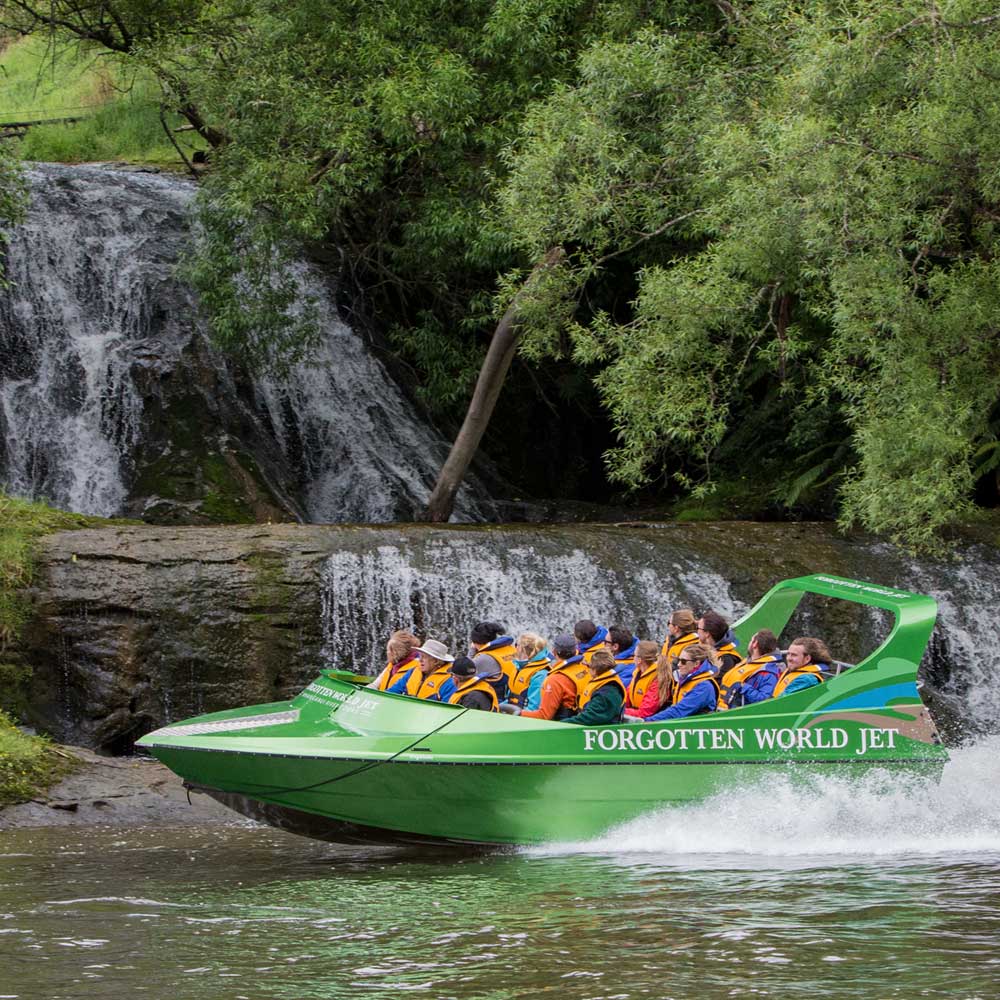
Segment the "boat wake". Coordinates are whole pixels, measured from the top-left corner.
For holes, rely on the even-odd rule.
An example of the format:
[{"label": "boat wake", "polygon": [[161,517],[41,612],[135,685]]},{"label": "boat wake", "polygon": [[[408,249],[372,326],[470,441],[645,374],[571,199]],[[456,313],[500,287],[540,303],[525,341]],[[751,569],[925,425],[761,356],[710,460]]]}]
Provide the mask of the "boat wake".
[{"label": "boat wake", "polygon": [[725,845],[733,844],[732,852],[753,859],[822,856],[827,862],[839,858],[1000,854],[1000,735],[952,751],[940,784],[917,780],[901,783],[898,774],[873,772],[861,781],[822,776],[805,784],[784,779],[741,789],[686,806],[668,808],[624,824],[604,836],[587,841],[546,845],[525,850],[531,855],[651,853],[661,861],[689,864],[692,855],[727,853]]}]

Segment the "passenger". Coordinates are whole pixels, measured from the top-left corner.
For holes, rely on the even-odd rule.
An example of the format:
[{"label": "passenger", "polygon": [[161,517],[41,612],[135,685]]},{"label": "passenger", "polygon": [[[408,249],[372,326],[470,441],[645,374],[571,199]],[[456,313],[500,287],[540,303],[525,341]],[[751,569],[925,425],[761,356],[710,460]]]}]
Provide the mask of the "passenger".
[{"label": "passenger", "polygon": [[783,665],[776,635],[771,631],[763,628],[753,636],[748,644],[748,657],[722,675],[720,685],[719,709],[735,708],[772,698]]},{"label": "passenger", "polygon": [[683,648],[698,641],[698,636],[696,632],[696,619],[691,609],[684,608],[675,611],[671,614],[668,626],[668,635],[662,646],[661,655],[668,659],[672,671]]},{"label": "passenger", "polygon": [[441,700],[470,709],[497,712],[498,702],[494,688],[484,679],[476,675],[476,668],[473,660],[466,656],[460,656],[453,662],[450,669],[451,679],[441,687]]},{"label": "passenger", "polygon": [[427,700],[441,700],[440,689],[450,678],[450,665],[454,660],[444,643],[430,638],[416,650],[419,657],[419,665],[411,669],[388,688],[389,692]]},{"label": "passenger", "polygon": [[528,632],[519,636],[516,643],[516,656],[514,662],[516,672],[510,682],[508,702],[527,710],[534,710],[539,707],[541,700],[541,690],[551,664],[551,658],[544,639],[537,634]]},{"label": "passenger", "polygon": [[628,629],[622,626],[612,626],[608,631],[607,641],[608,647],[616,662],[616,671],[627,689],[632,678],[635,667],[634,660],[636,648],[639,642],[638,638]]},{"label": "passenger", "polygon": [[502,712],[514,714],[521,714],[525,717],[549,720],[562,720],[576,712],[580,694],[590,680],[590,671],[583,663],[582,655],[576,653],[576,638],[572,635],[564,634],[554,637],[551,647],[556,657],[542,686],[540,706],[536,709],[522,711],[519,706],[507,704],[500,707]]},{"label": "passenger", "polygon": [[[714,647],[707,644],[698,643],[686,647],[681,654],[674,672],[674,684],[671,694],[661,703],[665,706],[647,718],[627,718],[629,722],[654,722],[691,716],[715,711],[718,703],[719,688],[715,675],[717,665]],[[666,700],[671,704],[666,706]]]},{"label": "passenger", "polygon": [[[650,641],[638,642],[634,657],[634,672],[626,689],[625,714],[645,717],[642,710],[651,689],[657,687],[658,660],[663,658],[657,656],[657,643]],[[651,712],[645,714],[651,714],[657,710],[657,703],[653,701]]]},{"label": "passenger", "polygon": [[470,634],[471,645],[470,654],[475,664],[479,676],[487,680],[494,688],[500,701],[506,699],[510,683],[515,673],[514,661],[516,653],[513,637],[504,633],[503,625],[493,622],[479,622],[472,630]]},{"label": "passenger", "polygon": [[590,679],[579,699],[579,709],[577,713],[564,721],[573,724],[592,726],[611,724],[620,720],[625,693],[625,688],[617,672],[614,658],[610,651],[603,649],[594,651],[589,665]]},{"label": "passenger", "polygon": [[598,626],[592,620],[579,620],[574,627],[574,635],[577,641],[577,653],[583,656],[583,662],[589,665],[592,656],[597,650],[606,648],[606,640],[608,636],[608,630],[602,626]]},{"label": "passenger", "polygon": [[720,615],[710,609],[704,613],[697,622],[697,635],[700,643],[713,645],[716,654],[719,676],[723,675],[739,663],[742,659],[737,648],[737,640],[729,628],[728,622]]},{"label": "passenger", "polygon": [[408,630],[397,630],[391,634],[386,647],[387,665],[369,686],[381,691],[386,691],[399,676],[418,664],[418,655],[416,650],[420,645],[420,640]]},{"label": "passenger", "polygon": [[780,675],[774,690],[774,697],[790,694],[822,683],[824,679],[823,672],[828,670],[832,661],[832,656],[824,643],[817,638],[803,637],[793,640],[785,655],[785,668]]}]

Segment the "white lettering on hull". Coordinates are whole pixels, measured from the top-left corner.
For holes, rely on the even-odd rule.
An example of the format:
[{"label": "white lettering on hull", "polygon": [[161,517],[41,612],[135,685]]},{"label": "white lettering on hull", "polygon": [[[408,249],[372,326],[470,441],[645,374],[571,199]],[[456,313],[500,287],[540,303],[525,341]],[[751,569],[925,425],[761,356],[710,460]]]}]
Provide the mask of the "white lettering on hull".
[{"label": "white lettering on hull", "polygon": [[[715,753],[745,750],[746,730],[715,728],[692,729],[662,728],[655,730],[648,728],[584,729],[585,751],[590,752],[596,749],[606,752],[669,752],[676,749],[683,753],[711,751]],[[787,752],[844,750],[851,743],[848,731],[840,727],[789,728],[749,730],[758,750]],[[863,756],[870,750],[896,750],[897,730],[881,728],[864,728],[859,730],[860,745],[853,750],[854,756]]]}]

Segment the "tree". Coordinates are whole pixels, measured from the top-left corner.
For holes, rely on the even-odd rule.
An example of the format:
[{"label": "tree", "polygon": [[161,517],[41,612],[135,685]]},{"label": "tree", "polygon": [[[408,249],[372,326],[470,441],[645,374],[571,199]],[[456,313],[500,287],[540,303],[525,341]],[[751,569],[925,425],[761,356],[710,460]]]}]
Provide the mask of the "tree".
[{"label": "tree", "polygon": [[28,35],[45,33],[62,44],[74,41],[92,46],[94,50],[133,60],[151,70],[163,86],[166,100],[212,146],[220,146],[226,137],[207,123],[200,110],[191,100],[186,80],[186,70],[177,58],[194,44],[200,50],[218,48],[228,28],[228,22],[206,17],[212,8],[203,0],[102,0],[98,3],[85,0],[0,0],[0,32]]},{"label": "tree", "polygon": [[[614,253],[634,253],[634,236],[609,233],[608,222],[643,214],[658,196],[690,206],[685,247],[662,244],[634,259],[638,291],[628,317],[601,315],[566,325],[577,359],[602,363],[597,379],[621,440],[609,457],[611,475],[630,485],[673,470],[688,487],[714,475],[713,464],[761,406],[768,412],[767,435],[752,462],[762,485],[833,481],[830,457],[838,455],[841,518],[925,547],[956,514],[968,509],[977,468],[1000,459],[993,413],[1000,398],[1000,304],[997,233],[1000,210],[995,144],[1000,115],[999,16],[981,2],[812,4],[805,8],[774,0],[749,7],[729,24],[730,49],[714,58],[690,57],[704,72],[665,90],[657,81],[688,58],[657,37],[617,49],[600,44],[584,58],[601,67],[530,115],[504,195],[507,224],[522,245],[577,240],[579,256],[596,263]],[[617,148],[649,151],[637,164],[608,154],[569,172],[563,151],[579,120],[594,121],[593,134],[614,133]],[[849,434],[849,450],[836,443],[840,427]],[[554,341],[544,327],[539,350]],[[679,154],[683,183],[673,180]],[[633,114],[616,93],[630,94]],[[648,172],[659,157],[664,175]]]}]

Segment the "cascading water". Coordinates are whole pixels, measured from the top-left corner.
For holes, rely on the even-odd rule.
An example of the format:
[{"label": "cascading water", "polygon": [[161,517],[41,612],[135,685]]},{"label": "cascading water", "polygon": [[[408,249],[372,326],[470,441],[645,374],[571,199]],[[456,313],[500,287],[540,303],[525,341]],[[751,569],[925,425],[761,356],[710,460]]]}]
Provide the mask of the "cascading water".
[{"label": "cascading water", "polygon": [[[425,504],[446,448],[441,438],[417,418],[396,385],[359,339],[339,318],[321,279],[302,266],[303,291],[319,303],[324,337],[314,353],[282,379],[251,379],[208,346],[192,292],[174,276],[186,243],[193,184],[183,178],[94,166],[37,165],[29,171],[33,198],[27,220],[14,230],[6,261],[11,287],[0,301],[0,483],[14,495],[45,498],[70,510],[107,515],[143,509],[136,497],[136,452],[150,439],[150,402],[172,392],[201,392],[216,425],[188,429],[189,436],[209,439],[218,453],[236,450],[249,455],[276,496],[296,498],[285,505],[310,520],[373,522],[409,518]],[[479,518],[476,501],[465,491],[456,508],[456,520]],[[208,361],[210,376],[196,368],[195,356]],[[161,451],[176,448],[168,427]]]},{"label": "cascading water", "polygon": [[153,175],[130,176],[88,168],[45,167],[31,170],[32,206],[26,222],[15,230],[5,264],[12,287],[0,301],[0,423],[3,433],[0,473],[9,493],[29,497],[47,497],[61,506],[84,513],[111,514],[121,511],[126,495],[129,457],[140,431],[143,405],[134,376],[134,367],[147,363],[175,367],[188,335],[180,321],[155,322],[164,300],[155,293],[169,282],[189,194],[186,184]]},{"label": "cascading water", "polygon": [[656,569],[657,548],[634,532],[626,533],[616,561],[600,538],[614,529],[557,528],[550,531],[513,529],[455,533],[404,546],[382,544],[365,551],[342,551],[331,555],[324,572],[324,619],[328,651],[333,659],[345,663],[376,664],[386,636],[394,629],[411,625],[464,650],[471,625],[480,620],[498,620],[514,633],[529,629],[548,636],[571,630],[575,621],[589,616],[608,625],[621,622],[646,635],[664,635],[669,612],[680,605],[712,606],[731,618],[747,610],[747,604],[734,596],[726,580],[707,566],[697,553],[675,552],[667,565]]}]

